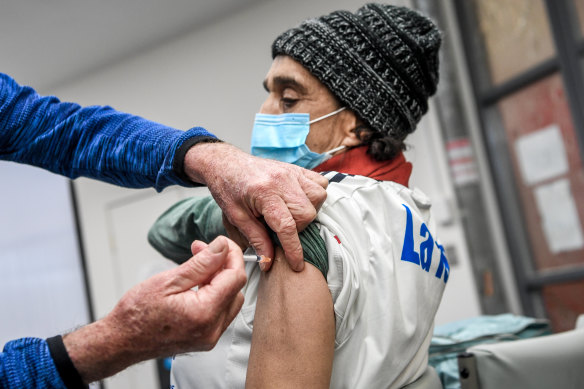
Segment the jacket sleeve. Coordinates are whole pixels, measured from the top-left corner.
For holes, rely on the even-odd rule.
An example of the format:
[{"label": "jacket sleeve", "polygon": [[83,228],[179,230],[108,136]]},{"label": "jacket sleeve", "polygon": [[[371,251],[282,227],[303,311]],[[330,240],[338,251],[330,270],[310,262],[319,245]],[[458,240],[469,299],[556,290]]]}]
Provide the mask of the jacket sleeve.
[{"label": "jacket sleeve", "polygon": [[[191,245],[194,240],[198,240],[209,243],[220,235],[228,236],[222,221],[222,212],[212,196],[206,197],[193,197],[182,200],[176,203],[160,215],[148,232],[148,240],[152,247],[168,259],[180,264],[192,257]],[[318,268],[326,279],[328,270],[328,259],[324,240],[320,237],[318,224],[312,223],[298,234],[304,253],[304,260]],[[270,231],[271,238],[277,245],[281,246],[276,234]]]},{"label": "jacket sleeve", "polygon": [[222,222],[222,211],[212,197],[193,197],[182,200],[175,204],[163,213],[155,222],[148,232],[148,240],[151,245],[164,256],[179,264],[184,262],[192,256],[190,247],[193,240],[200,240],[208,244],[219,235],[227,235]]},{"label": "jacket sleeve", "polygon": [[35,338],[22,338],[7,343],[0,355],[0,387],[8,389],[32,388],[43,389],[67,389],[61,378],[53,361],[46,340]]},{"label": "jacket sleeve", "polygon": [[82,107],[74,103],[61,102],[54,96],[40,97],[31,87],[22,87],[7,75],[0,73],[0,159],[33,165],[72,178],[83,176],[123,186],[135,188],[152,187],[159,191],[170,185],[192,186],[182,171],[182,165],[186,151],[184,146],[191,146],[202,140],[217,140],[214,136],[202,128],[196,127],[184,132],[135,116],[117,111],[107,106]]}]

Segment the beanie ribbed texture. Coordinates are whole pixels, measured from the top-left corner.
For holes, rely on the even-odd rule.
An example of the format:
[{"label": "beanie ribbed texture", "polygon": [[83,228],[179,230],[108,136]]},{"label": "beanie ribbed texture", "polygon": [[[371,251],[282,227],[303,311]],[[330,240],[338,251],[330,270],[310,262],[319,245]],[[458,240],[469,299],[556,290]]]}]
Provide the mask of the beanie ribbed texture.
[{"label": "beanie ribbed texture", "polygon": [[303,65],[345,105],[354,111],[372,129],[402,140],[414,130],[421,117],[427,112],[429,97],[435,93],[438,80],[438,52],[441,42],[440,32],[430,19],[408,8],[379,4],[367,4],[354,13],[339,11],[314,19],[307,20],[280,35],[272,44],[272,56],[288,55]]}]

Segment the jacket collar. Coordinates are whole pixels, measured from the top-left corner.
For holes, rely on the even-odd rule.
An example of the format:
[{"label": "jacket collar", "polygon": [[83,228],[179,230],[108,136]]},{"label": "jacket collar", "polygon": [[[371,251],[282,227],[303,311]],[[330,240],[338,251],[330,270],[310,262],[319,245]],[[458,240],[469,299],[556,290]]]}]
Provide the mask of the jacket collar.
[{"label": "jacket collar", "polygon": [[407,187],[412,169],[412,164],[406,160],[402,152],[392,159],[387,161],[377,161],[370,156],[367,152],[368,146],[359,146],[331,158],[313,169],[315,172],[336,171],[341,173],[365,176],[382,181],[392,181]]}]

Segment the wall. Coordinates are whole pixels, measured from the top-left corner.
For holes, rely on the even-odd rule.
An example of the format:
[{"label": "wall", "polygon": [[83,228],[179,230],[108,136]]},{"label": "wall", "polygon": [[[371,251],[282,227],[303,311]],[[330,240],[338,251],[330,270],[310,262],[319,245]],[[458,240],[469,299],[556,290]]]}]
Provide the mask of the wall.
[{"label": "wall", "polygon": [[0,161],[0,180],[2,187],[0,194],[0,296],[0,313],[0,346],[13,339],[24,337],[34,337],[45,338],[69,331],[90,321],[82,267],[76,237],[76,230],[70,195],[70,184],[68,180],[38,168]]},{"label": "wall", "polygon": [[[203,125],[219,137],[248,151],[253,118],[265,96],[261,84],[271,62],[270,45],[276,35],[310,16],[317,16],[335,9],[356,10],[364,2],[353,0],[318,1],[299,0],[294,2],[284,1],[271,1],[254,6],[242,12],[82,79],[61,86],[51,91],[63,99],[76,101],[82,104],[104,104],[182,129]],[[145,241],[145,233],[158,214],[177,199],[190,195],[203,193],[203,189],[170,188],[157,195],[153,190],[128,190],[80,178],[75,184],[79,202],[92,294],[96,316],[100,317],[109,312],[124,291],[149,274],[167,266]],[[441,230],[446,231],[442,244],[458,246],[459,265],[453,266],[450,286],[438,320],[443,322],[479,314],[472,277],[468,270],[468,257],[456,213],[451,210],[440,218],[439,235]],[[445,166],[440,148],[441,144],[436,120],[428,118],[421,125],[412,141],[416,144],[408,155],[416,161],[412,182],[445,205],[452,201],[452,189]],[[133,368],[106,382],[108,388],[136,387],[153,388],[154,367],[148,363]]]}]

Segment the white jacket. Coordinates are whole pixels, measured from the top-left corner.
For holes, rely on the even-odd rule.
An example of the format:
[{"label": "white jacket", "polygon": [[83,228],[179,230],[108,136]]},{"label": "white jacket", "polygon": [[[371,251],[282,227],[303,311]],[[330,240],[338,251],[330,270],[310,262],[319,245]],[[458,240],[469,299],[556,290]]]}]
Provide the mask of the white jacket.
[{"label": "white jacket", "polygon": [[[443,249],[435,239],[430,223],[430,200],[422,193],[392,182],[380,182],[369,178],[330,172],[325,175],[330,181],[327,191],[328,196],[316,219],[327,248],[329,265],[327,281],[333,299],[336,323],[335,350],[330,388],[399,388],[417,379],[427,367],[428,349],[433,331],[434,320],[449,274],[449,267]],[[173,361],[171,377],[175,389],[200,388],[244,388],[260,271],[255,263],[247,263],[248,283],[244,289],[245,301],[243,308],[212,351],[179,356]]]}]

